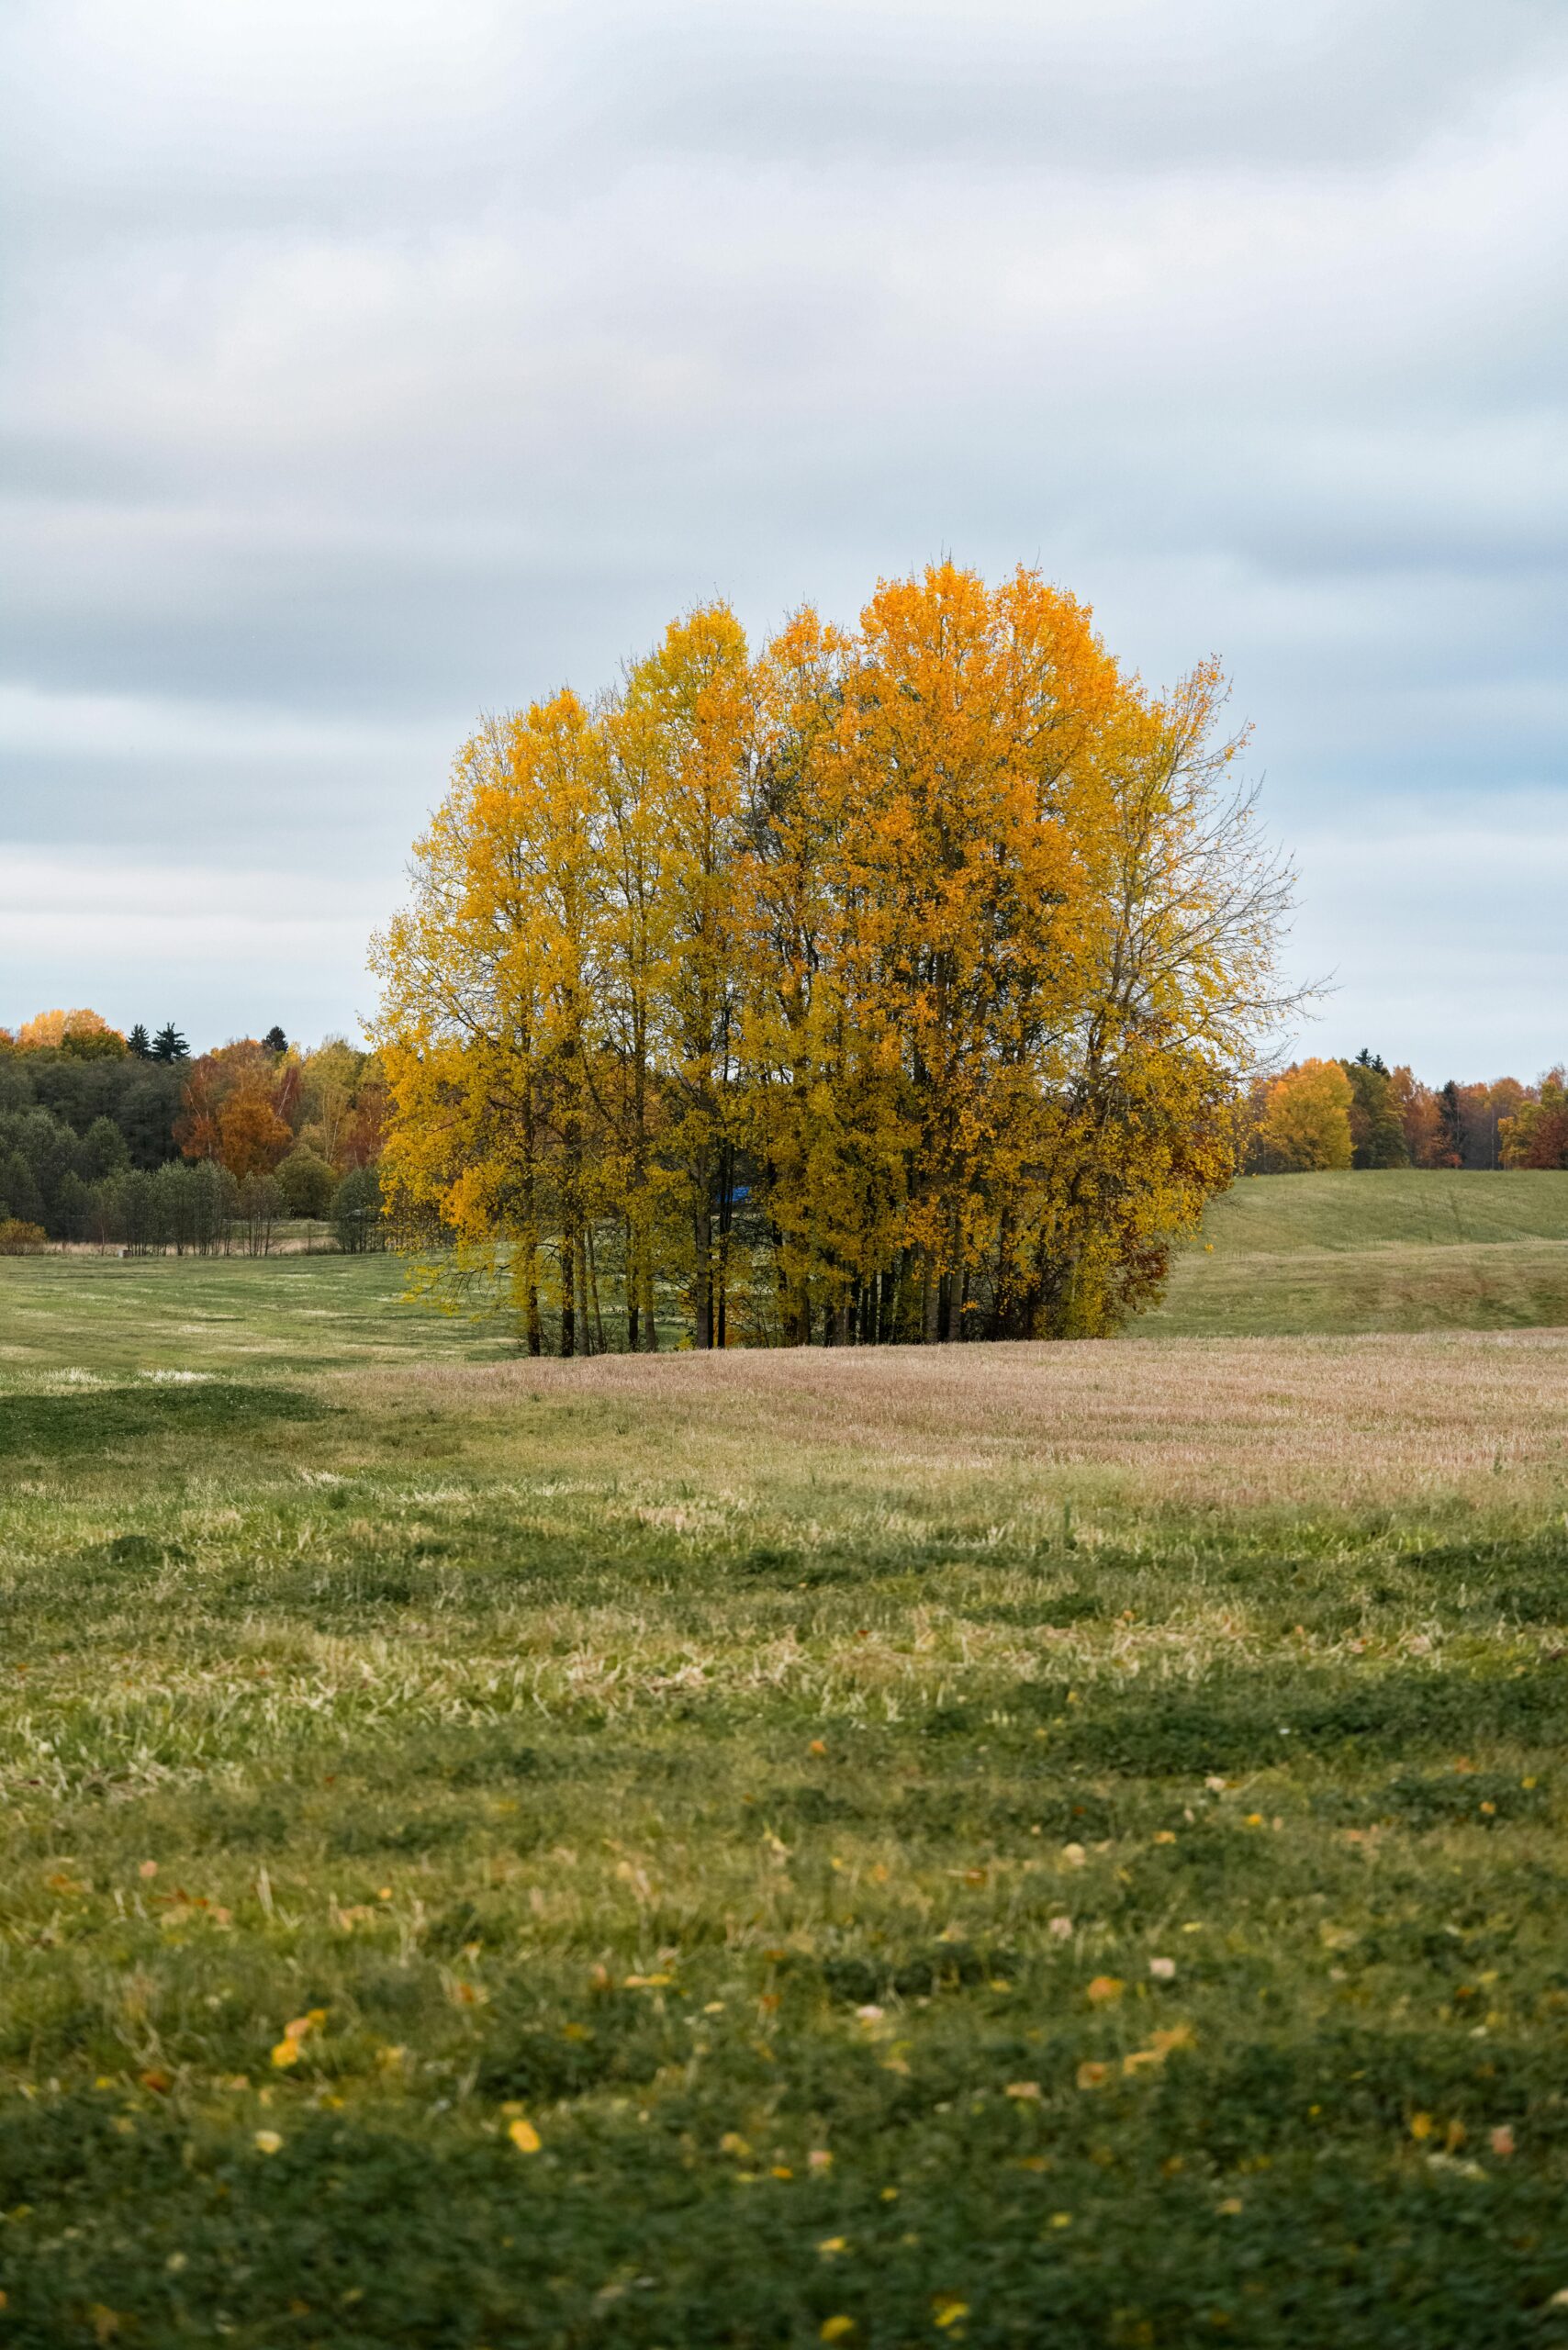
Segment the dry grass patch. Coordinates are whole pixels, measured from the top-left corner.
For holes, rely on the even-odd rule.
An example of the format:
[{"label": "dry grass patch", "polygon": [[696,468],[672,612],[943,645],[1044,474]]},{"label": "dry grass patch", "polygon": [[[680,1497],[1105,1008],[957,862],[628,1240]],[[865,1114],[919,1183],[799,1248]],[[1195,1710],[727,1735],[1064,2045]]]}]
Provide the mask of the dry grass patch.
[{"label": "dry grass patch", "polygon": [[[600,1478],[659,1465],[666,1478],[696,1474],[700,1487],[684,1505],[689,1521],[745,1510],[769,1482],[820,1472],[863,1484],[891,1477],[902,1490],[940,1494],[987,1476],[1007,1498],[1060,1484],[1133,1503],[1245,1508],[1277,1505],[1346,1507],[1459,1500],[1492,1506],[1504,1497],[1534,1502],[1568,1489],[1568,1331],[1326,1339],[1223,1339],[1157,1348],[1114,1341],[1093,1344],[682,1354],[344,1373],[342,1386],[363,1403],[412,1397],[525,1429],[531,1406],[547,1407],[554,1459],[597,1463]],[[572,1407],[593,1407],[579,1428],[555,1416]]]}]

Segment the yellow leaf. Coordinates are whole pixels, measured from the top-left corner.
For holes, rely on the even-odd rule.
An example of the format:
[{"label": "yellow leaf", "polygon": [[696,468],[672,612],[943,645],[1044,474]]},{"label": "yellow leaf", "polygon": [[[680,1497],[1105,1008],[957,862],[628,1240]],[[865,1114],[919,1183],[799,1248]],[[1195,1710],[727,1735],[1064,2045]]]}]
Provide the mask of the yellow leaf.
[{"label": "yellow leaf", "polygon": [[820,2241],[816,2248],[823,2256],[830,2258],[847,2250],[847,2239],[842,2236],[834,2236]]},{"label": "yellow leaf", "polygon": [[1076,2085],[1081,2091],[1102,2087],[1109,2077],[1110,2068],[1105,2063],[1092,2061],[1088,2061],[1079,2064],[1076,2074]]},{"label": "yellow leaf", "polygon": [[507,2134],[511,2143],[518,2151],[526,2154],[537,2154],[541,2149],[542,2140],[535,2127],[528,2120],[520,2117],[510,2123]]},{"label": "yellow leaf", "polygon": [[1006,2084],[1004,2094],[1010,2098],[1021,2100],[1037,2101],[1042,2098],[1039,2083],[1032,2081],[1022,2081]]},{"label": "yellow leaf", "polygon": [[280,2069],[291,2066],[298,2063],[301,2053],[300,2042],[295,2038],[286,2038],[273,2047],[271,2053],[272,2064]]},{"label": "yellow leaf", "polygon": [[1126,1986],[1122,1979],[1107,1975],[1099,1975],[1092,1979],[1087,1986],[1087,1996],[1092,2004],[1107,2004],[1119,1999]]},{"label": "yellow leaf", "polygon": [[959,2299],[946,2295],[938,2295],[934,2298],[933,2307],[935,2322],[939,2328],[948,2328],[958,2323],[969,2313],[969,2305]]},{"label": "yellow leaf", "polygon": [[253,2142],[258,2151],[269,2156],[279,2151],[284,2142],[280,2133],[272,2130],[259,2130],[254,2134]]},{"label": "yellow leaf", "polygon": [[855,2331],[855,2320],[847,2315],[841,2313],[829,2316],[820,2328],[819,2339],[827,2343],[843,2341]]},{"label": "yellow leaf", "polygon": [[1409,2126],[1412,2137],[1418,2141],[1423,2141],[1431,2135],[1436,2125],[1433,2115],[1423,2111],[1415,2114],[1411,2119]]}]

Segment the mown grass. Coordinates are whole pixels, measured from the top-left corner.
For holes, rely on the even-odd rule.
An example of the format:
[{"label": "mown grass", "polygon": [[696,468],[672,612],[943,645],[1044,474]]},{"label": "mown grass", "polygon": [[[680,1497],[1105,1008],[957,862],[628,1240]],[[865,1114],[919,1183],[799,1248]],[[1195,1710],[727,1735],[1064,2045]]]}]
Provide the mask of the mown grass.
[{"label": "mown grass", "polygon": [[96,1371],[81,1325],[56,1372],[15,1367],[0,1401],[1,1784],[0,2343],[392,2345],[1010,2344],[1505,2345],[1568,2342],[1568,1337],[1122,1346],[536,1365],[382,1363],[324,1374],[146,1378],[122,1329]]},{"label": "mown grass", "polygon": [[1137,1336],[1303,1335],[1568,1326],[1568,1174],[1548,1171],[1479,1172],[1406,1169],[1246,1179],[1212,1204],[1196,1242],[1178,1252],[1166,1298],[1129,1333]]},{"label": "mown grass", "polygon": [[406,1300],[407,1268],[392,1255],[288,1254],[267,1259],[149,1257],[125,1259],[84,1252],[0,1260],[0,1379],[76,1367],[99,1377],[179,1369],[250,1372],[310,1372],[379,1360],[462,1359],[492,1360],[516,1351],[511,1334],[501,1323],[436,1315]]}]

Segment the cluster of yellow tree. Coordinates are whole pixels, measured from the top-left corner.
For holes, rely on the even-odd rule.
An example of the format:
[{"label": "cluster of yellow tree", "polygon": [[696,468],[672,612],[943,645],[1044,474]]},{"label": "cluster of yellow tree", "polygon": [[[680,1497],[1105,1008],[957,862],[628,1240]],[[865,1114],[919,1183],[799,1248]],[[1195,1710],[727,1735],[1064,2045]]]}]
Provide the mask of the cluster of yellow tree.
[{"label": "cluster of yellow tree", "polygon": [[415,850],[412,901],[375,944],[388,1113],[383,1181],[391,1212],[457,1241],[445,1279],[505,1282],[531,1348],[651,1348],[676,1317],[697,1346],[1096,1334],[1158,1290],[1170,1244],[1235,1170],[1237,1085],[1278,1007],[1273,953],[1289,878],[1255,839],[1251,795],[1230,781],[1239,740],[1217,733],[1224,682],[1210,665],[1160,696],[1119,670],[1079,603],[1025,569],[998,585],[948,564],[879,588],[851,632],[802,610],[756,653],[726,605],[694,610],[592,705],[569,691],[481,727],[457,755],[449,793]]}]

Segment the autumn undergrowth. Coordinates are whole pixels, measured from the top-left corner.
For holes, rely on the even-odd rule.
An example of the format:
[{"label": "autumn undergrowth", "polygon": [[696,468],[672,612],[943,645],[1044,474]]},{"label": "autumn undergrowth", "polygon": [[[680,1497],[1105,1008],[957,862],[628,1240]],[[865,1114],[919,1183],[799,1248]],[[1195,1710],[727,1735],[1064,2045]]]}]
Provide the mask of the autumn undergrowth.
[{"label": "autumn undergrowth", "polygon": [[[671,1364],[668,1409],[547,1366],[534,1373],[148,1378],[86,1366],[0,1393],[1,1783],[0,2344],[696,2350],[694,2345],[1421,2345],[1568,2344],[1568,1483],[1490,1469],[1448,1487],[1247,1505],[1032,1455],[947,1463],[897,1430],[845,1456],[780,1404],[766,1444],[706,1386],[699,1427]],[[1086,1381],[1150,1351],[1073,1349]]]}]

